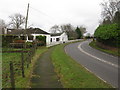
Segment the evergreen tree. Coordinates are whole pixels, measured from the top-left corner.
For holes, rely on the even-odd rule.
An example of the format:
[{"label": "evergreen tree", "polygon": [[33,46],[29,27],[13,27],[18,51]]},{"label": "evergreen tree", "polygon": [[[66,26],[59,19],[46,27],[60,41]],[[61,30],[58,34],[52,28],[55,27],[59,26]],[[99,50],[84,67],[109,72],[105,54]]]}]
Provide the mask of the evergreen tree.
[{"label": "evergreen tree", "polygon": [[113,23],[118,23],[120,26],[120,12],[118,11],[117,11],[114,16]]},{"label": "evergreen tree", "polygon": [[80,29],[80,28],[77,27],[76,30],[75,30],[78,36],[77,39],[80,39],[82,37],[82,33]]}]

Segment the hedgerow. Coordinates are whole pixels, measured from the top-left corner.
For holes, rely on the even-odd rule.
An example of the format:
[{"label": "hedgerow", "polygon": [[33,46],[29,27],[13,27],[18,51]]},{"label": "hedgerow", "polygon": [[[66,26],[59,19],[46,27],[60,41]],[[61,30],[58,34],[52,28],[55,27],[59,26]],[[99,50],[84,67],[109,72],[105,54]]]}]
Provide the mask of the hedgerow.
[{"label": "hedgerow", "polygon": [[103,43],[106,44],[114,46],[119,46],[120,42],[120,34],[119,36],[120,32],[120,28],[119,25],[115,23],[116,24],[112,24],[102,25],[97,28],[94,34],[94,35],[97,39],[98,41]]}]

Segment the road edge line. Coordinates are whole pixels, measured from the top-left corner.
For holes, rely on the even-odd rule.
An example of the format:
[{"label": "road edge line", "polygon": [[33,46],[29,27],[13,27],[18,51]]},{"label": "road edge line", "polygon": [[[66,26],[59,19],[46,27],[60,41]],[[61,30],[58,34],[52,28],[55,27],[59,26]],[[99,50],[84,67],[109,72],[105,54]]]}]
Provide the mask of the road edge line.
[{"label": "road edge line", "polygon": [[82,43],[81,42],[78,46],[78,49],[85,54],[86,54],[91,57],[97,59],[97,60],[110,65],[115,67],[118,68],[118,65],[112,63],[99,58],[86,52],[81,48]]},{"label": "road edge line", "polygon": [[[111,84],[103,79],[99,76],[88,69],[88,68],[81,64],[77,62],[75,62],[79,64],[89,72],[94,75],[105,83],[109,84],[110,85],[114,88],[117,88]],[[64,48],[65,53],[69,56],[69,53],[68,55],[67,51],[65,47]],[[78,45],[79,46],[81,43]],[[70,57],[72,58],[71,55]],[[74,60],[74,59],[73,58],[73,60]]]}]

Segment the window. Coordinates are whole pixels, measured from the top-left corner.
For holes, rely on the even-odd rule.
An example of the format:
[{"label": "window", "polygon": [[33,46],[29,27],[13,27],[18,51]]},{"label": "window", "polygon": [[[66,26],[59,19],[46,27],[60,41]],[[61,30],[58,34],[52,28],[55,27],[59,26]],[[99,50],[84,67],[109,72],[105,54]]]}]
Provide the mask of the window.
[{"label": "window", "polygon": [[56,37],[56,41],[59,41],[61,39],[57,38]]}]

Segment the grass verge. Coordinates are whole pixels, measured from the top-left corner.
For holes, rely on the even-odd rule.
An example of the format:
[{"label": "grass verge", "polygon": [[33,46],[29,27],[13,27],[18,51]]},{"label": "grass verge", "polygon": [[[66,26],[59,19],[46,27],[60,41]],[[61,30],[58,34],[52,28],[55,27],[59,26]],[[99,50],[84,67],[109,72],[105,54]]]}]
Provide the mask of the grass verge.
[{"label": "grass verge", "polygon": [[102,47],[97,46],[95,41],[92,41],[89,45],[94,48],[103,52],[116,56],[120,56],[120,53],[117,51],[113,51],[106,49],[100,48]]},{"label": "grass verge", "polygon": [[54,50],[53,51],[51,56],[53,64],[55,68],[55,70],[58,76],[59,77],[62,84],[64,88],[112,88],[112,86],[108,85],[110,84],[105,83],[101,80],[98,78],[93,74],[89,72],[83,67],[72,59],[70,56],[66,55],[66,54],[64,50],[64,46],[67,44],[63,44],[61,45],[55,46]]},{"label": "grass verge", "polygon": [[31,65],[30,63],[29,68],[26,67],[26,64],[24,68],[25,68],[25,77],[23,78],[21,74],[21,70],[19,70],[21,65],[17,65],[19,62],[20,64],[21,58],[21,53],[3,53],[2,56],[2,77],[3,75],[2,80],[2,84],[3,88],[11,88],[9,74],[10,76],[9,66],[9,62],[12,60],[15,64],[16,62],[16,66],[14,63],[14,69],[18,71],[15,71],[15,87],[18,88],[29,88],[30,86],[30,80],[34,66],[37,60],[41,54],[48,50],[48,48],[44,47],[39,47],[36,51],[34,56],[33,57],[31,61]]}]

